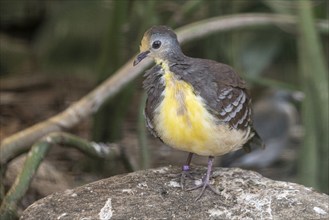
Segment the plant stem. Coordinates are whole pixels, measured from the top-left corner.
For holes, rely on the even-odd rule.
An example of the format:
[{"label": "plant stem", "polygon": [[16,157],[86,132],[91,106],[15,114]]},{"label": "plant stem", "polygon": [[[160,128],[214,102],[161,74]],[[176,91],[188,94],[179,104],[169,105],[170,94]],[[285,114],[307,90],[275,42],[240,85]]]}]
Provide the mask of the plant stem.
[{"label": "plant stem", "polygon": [[299,28],[300,32],[298,44],[299,50],[301,75],[300,76],[304,93],[306,98],[302,106],[302,113],[305,130],[305,139],[300,153],[299,162],[299,174],[300,182],[306,185],[314,187],[324,192],[329,193],[328,151],[329,145],[328,136],[329,130],[328,126],[329,122],[328,114],[329,110],[328,83],[328,70],[324,60],[323,52],[321,49],[320,39],[316,31],[315,22],[312,12],[311,2],[308,0],[299,1]]},{"label": "plant stem", "polygon": [[25,194],[28,189],[33,177],[35,174],[40,164],[46,155],[49,150],[51,146],[58,144],[64,145],[65,146],[74,147],[92,157],[98,158],[109,159],[122,156],[122,153],[119,148],[114,146],[110,148],[104,144],[98,144],[93,142],[89,142],[78,137],[70,134],[59,132],[55,132],[48,135],[41,139],[33,145],[28,154],[22,170],[16,178],[14,183],[4,198],[1,205],[0,209],[0,213],[1,219],[5,219],[12,218],[16,215],[16,206],[18,202]]}]

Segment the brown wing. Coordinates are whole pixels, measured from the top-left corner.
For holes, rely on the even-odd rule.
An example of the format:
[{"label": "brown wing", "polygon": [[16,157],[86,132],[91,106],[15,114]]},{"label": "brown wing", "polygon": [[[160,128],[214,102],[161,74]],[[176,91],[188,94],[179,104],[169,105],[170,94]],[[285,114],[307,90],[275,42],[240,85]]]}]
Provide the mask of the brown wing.
[{"label": "brown wing", "polygon": [[252,118],[251,99],[247,89],[246,84],[232,68],[228,66],[223,64],[213,65],[220,71],[212,70],[218,74],[216,74],[217,92],[217,103],[216,110],[219,120],[223,121],[229,124],[232,128],[239,129],[245,129],[250,128],[250,139],[243,147],[246,152],[250,152],[252,146],[259,146],[264,148],[265,146],[262,140],[256,131],[253,127],[252,122]]},{"label": "brown wing", "polygon": [[232,68],[227,65],[208,60],[192,58],[186,61],[189,65],[185,65],[187,64],[172,66],[172,72],[179,73],[182,79],[190,83],[193,87],[195,93],[203,98],[209,111],[219,119],[219,123],[228,123],[232,128],[239,129],[244,129],[251,124],[251,117],[250,98],[246,88],[246,84]]},{"label": "brown wing", "polygon": [[251,116],[250,99],[245,89],[224,85],[217,92],[217,97],[216,101],[218,102],[217,114],[216,114],[220,121],[229,124],[232,128],[239,129],[246,129],[251,123]]}]

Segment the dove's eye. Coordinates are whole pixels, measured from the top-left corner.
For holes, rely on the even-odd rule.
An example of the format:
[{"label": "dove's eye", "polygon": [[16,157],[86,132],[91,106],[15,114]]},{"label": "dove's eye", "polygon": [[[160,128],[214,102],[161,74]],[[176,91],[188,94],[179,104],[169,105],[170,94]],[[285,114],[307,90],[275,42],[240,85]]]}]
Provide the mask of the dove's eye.
[{"label": "dove's eye", "polygon": [[157,40],[152,43],[152,48],[155,49],[161,48],[160,47],[161,45],[161,41]]}]

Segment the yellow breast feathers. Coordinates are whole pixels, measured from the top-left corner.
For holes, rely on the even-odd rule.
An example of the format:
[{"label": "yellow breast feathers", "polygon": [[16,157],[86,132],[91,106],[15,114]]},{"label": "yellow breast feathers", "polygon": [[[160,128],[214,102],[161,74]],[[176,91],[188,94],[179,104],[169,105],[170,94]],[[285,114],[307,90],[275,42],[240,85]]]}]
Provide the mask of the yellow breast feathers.
[{"label": "yellow breast feathers", "polygon": [[155,118],[155,129],[162,140],[169,145],[177,149],[195,153],[199,155],[208,156],[210,155],[215,156],[221,155],[231,151],[239,149],[246,139],[243,137],[247,136],[246,132],[231,129],[226,125],[219,125],[216,118],[207,111],[204,101],[200,96],[196,96],[191,85],[181,80],[178,80],[175,75],[166,68],[164,68],[165,72],[163,77],[165,88],[163,94],[164,97],[162,102],[156,110]]}]

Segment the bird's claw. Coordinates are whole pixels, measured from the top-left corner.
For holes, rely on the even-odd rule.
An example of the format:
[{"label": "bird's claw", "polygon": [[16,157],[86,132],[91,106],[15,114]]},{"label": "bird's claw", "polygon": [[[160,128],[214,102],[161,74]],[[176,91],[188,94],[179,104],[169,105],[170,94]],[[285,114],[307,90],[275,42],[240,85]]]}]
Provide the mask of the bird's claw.
[{"label": "bird's claw", "polygon": [[218,195],[220,195],[220,191],[219,193],[214,187],[210,185],[209,180],[206,179],[202,181],[202,183],[194,187],[187,189],[187,191],[190,191],[195,190],[201,188],[202,188],[200,194],[196,197],[195,201],[199,200],[202,196],[204,193],[206,189],[207,188],[208,188],[214,193]]},{"label": "bird's claw", "polygon": [[178,174],[173,174],[169,176],[179,179],[181,188],[184,189],[185,184],[185,180],[187,179],[194,180],[196,179],[192,174],[190,171],[190,166],[188,165],[183,165],[182,170],[182,172]]},{"label": "bird's claw", "polygon": [[185,184],[185,180],[188,179],[195,180],[195,176],[194,178],[193,176],[189,171],[185,171],[183,170],[180,175],[180,184],[182,189],[184,189]]}]

